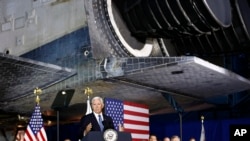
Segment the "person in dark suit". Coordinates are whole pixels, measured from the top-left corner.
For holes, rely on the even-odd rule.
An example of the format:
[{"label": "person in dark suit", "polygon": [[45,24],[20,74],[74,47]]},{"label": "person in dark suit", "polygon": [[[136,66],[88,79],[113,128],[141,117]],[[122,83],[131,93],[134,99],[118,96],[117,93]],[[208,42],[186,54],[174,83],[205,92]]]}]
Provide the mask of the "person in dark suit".
[{"label": "person in dark suit", "polygon": [[102,112],[104,107],[104,103],[102,98],[100,97],[93,97],[91,101],[91,105],[93,112],[87,115],[84,115],[81,119],[80,124],[79,139],[81,139],[91,131],[104,131],[107,129],[114,129],[114,126],[113,121],[111,117],[106,115]]}]

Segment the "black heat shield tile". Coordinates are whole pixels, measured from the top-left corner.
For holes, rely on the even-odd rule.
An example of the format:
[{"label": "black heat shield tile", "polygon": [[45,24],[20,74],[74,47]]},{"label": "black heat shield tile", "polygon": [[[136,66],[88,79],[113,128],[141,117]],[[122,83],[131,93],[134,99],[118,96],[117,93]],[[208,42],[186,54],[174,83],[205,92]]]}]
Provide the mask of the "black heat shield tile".
[{"label": "black heat shield tile", "polygon": [[75,70],[69,68],[65,68],[51,64],[41,62],[28,59],[15,56],[8,55],[6,54],[0,53],[0,89],[0,102],[6,102],[18,99],[33,94],[33,90],[37,87],[41,88],[45,88],[57,83],[76,74]]}]

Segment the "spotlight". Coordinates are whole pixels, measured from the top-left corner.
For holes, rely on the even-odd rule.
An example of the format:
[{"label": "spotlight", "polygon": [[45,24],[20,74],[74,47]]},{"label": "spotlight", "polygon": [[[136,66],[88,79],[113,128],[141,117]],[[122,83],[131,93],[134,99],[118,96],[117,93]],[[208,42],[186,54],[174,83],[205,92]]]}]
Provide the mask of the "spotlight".
[{"label": "spotlight", "polygon": [[62,95],[65,95],[67,93],[64,91],[62,91]]}]

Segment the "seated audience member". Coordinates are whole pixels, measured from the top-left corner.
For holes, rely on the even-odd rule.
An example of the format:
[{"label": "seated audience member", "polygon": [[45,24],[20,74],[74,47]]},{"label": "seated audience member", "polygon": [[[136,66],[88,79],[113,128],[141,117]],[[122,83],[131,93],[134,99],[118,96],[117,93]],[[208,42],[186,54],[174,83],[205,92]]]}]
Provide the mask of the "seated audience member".
[{"label": "seated audience member", "polygon": [[166,137],[162,140],[165,141],[170,141],[170,138],[168,137]]},{"label": "seated audience member", "polygon": [[150,134],[149,139],[149,141],[157,141],[157,136],[154,134]]},{"label": "seated audience member", "polygon": [[180,141],[180,137],[176,135],[172,136],[170,141]]},{"label": "seated audience member", "polygon": [[188,140],[191,141],[196,141],[194,137],[192,137]]}]

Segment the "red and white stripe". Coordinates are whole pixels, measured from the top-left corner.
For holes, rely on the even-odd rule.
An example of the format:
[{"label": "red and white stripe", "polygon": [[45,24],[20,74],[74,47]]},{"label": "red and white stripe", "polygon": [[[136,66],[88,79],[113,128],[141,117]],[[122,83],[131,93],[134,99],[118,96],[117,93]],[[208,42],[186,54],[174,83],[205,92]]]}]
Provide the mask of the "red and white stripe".
[{"label": "red and white stripe", "polygon": [[126,132],[131,132],[132,138],[133,141],[135,141],[148,140],[149,136],[149,111],[148,106],[136,103],[128,102],[124,101],[124,127]]},{"label": "red and white stripe", "polygon": [[24,137],[24,141],[47,141],[47,137],[44,127],[41,128],[39,132],[38,131],[36,135],[34,134],[33,133],[29,125],[28,126],[25,133]]}]

